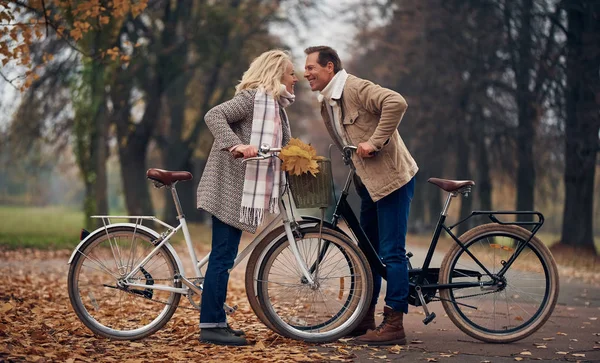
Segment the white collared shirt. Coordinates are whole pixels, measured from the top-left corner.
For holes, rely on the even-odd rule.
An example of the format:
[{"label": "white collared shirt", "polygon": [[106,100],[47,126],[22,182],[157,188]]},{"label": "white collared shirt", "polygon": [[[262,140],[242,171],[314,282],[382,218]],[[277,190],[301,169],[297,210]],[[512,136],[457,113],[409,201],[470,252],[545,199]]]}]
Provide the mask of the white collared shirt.
[{"label": "white collared shirt", "polygon": [[345,70],[341,70],[335,75],[326,87],[322,90],[318,96],[319,102],[324,102],[328,112],[330,120],[333,125],[333,128],[336,132],[343,145],[347,145],[348,143],[344,135],[342,123],[342,111],[338,102],[341,98],[346,81],[348,77],[348,73]]}]

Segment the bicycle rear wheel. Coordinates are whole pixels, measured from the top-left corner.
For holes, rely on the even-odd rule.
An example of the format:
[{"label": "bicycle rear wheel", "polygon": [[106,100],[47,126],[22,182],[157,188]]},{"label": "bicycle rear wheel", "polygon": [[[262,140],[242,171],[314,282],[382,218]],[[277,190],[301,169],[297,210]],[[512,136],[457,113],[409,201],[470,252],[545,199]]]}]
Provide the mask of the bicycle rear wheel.
[{"label": "bicycle rear wheel", "polygon": [[[457,327],[467,334],[482,341],[493,343],[507,343],[522,339],[530,335],[540,328],[550,316],[555,306],[558,295],[559,281],[556,264],[548,248],[536,237],[523,246],[531,232],[518,226],[510,225],[486,224],[466,232],[460,239],[470,253],[465,252],[459,245],[455,245],[447,254],[441,266],[439,280],[440,284],[474,282],[479,285],[475,287],[441,289],[440,294],[445,311]],[[512,257],[514,260],[503,276],[496,275]],[[523,249],[517,256],[517,251],[522,245]]]},{"label": "bicycle rear wheel", "polygon": [[367,312],[372,293],[372,276],[365,256],[360,250],[347,236],[327,228],[323,228],[321,241],[319,245],[319,227],[302,229],[303,237],[296,240],[301,257],[315,277],[316,285],[310,286],[302,274],[286,236],[272,243],[268,246],[259,267],[257,282],[258,298],[265,317],[275,328],[277,332],[289,338],[313,342],[326,342],[338,339],[346,335],[356,327]]},{"label": "bicycle rear wheel", "polygon": [[[106,233],[100,233],[85,243],[75,256],[70,266],[68,278],[68,290],[71,304],[79,319],[93,332],[104,337],[121,340],[136,340],[151,335],[163,327],[173,315],[179,303],[181,295],[177,293],[141,287],[128,287],[123,284],[123,278],[154,249],[153,238],[149,233],[129,227],[109,227]],[[177,288],[181,288],[181,282],[174,279],[175,274],[180,273],[174,258],[168,249],[162,248],[128,281],[150,286],[156,284]]]}]

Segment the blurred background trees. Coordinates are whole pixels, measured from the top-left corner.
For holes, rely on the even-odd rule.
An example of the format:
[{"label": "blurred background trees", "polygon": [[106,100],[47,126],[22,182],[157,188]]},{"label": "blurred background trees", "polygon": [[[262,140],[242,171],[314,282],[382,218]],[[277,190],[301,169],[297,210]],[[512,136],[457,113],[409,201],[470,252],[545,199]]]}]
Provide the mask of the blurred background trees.
[{"label": "blurred background trees", "polygon": [[[325,11],[330,1],[271,1],[249,0],[207,1],[0,1],[0,23],[21,25],[1,26],[0,56],[4,88],[27,86],[14,103],[6,91],[0,103],[7,120],[0,124],[0,204],[80,204],[88,214],[104,214],[117,210],[135,215],[174,216],[170,199],[151,193],[144,172],[150,167],[192,171],[194,183],[181,183],[178,189],[187,218],[201,222],[206,216],[195,209],[196,189],[213,138],[202,120],[207,110],[232,96],[236,84],[253,58],[271,47],[290,48],[296,57],[297,73],[302,73],[304,47],[315,45],[310,37],[302,37],[316,24],[331,23],[331,27],[352,27],[356,32],[349,55],[342,59],[349,72],[400,92],[408,99],[409,109],[398,130],[420,166],[411,217],[412,231],[427,232],[436,220],[443,200],[437,188],[426,185],[428,177],[476,180],[473,198],[463,199],[457,212],[464,217],[473,209],[507,209],[540,210],[548,217],[544,229],[555,234],[563,244],[594,251],[594,235],[600,234],[600,179],[598,155],[600,148],[600,1],[591,0],[381,0],[373,2],[347,2],[337,11]],[[297,87],[298,101],[290,109],[293,133],[325,152],[329,140],[319,119],[315,98],[301,81]],[[86,11],[72,11],[84,3]],[[336,173],[340,178],[344,171],[337,167]]]}]

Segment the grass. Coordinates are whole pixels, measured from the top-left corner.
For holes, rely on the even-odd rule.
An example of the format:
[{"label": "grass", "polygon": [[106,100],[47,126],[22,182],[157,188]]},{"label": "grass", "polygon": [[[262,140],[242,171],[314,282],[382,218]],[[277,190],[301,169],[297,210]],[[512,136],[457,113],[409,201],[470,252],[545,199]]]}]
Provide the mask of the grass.
[{"label": "grass", "polygon": [[[0,248],[9,249],[26,248],[49,249],[73,249],[79,242],[79,234],[84,225],[84,214],[78,210],[59,207],[34,207],[0,206]],[[210,246],[210,227],[206,225],[189,223],[189,228],[194,244]],[[409,245],[413,244],[427,247],[432,239],[430,234],[412,235],[408,237]],[[537,233],[538,238],[549,247],[556,243],[560,238],[558,234],[544,233]],[[172,243],[176,245],[184,241],[182,232],[173,237]],[[443,238],[439,241],[441,246],[450,246],[453,242],[448,238]],[[600,251],[600,238],[596,237],[595,241],[597,250]]]},{"label": "grass", "polygon": [[[83,212],[73,209],[58,207],[34,207],[0,206],[0,249],[9,249],[32,248],[46,250],[73,249],[79,242],[79,236],[85,222]],[[210,227],[202,224],[189,223],[189,228],[194,244],[210,245]],[[183,233],[179,232],[172,239],[172,244],[176,245],[184,241]],[[115,222],[125,222],[125,220],[115,220]]]},{"label": "grass", "polygon": [[11,249],[23,248],[54,249],[73,248],[79,241],[80,230],[84,225],[84,217],[82,212],[70,209],[58,207],[48,207],[40,208],[30,207],[0,206],[0,247]]},{"label": "grass", "polygon": [[[560,234],[546,233],[537,233],[536,235],[546,246],[550,248],[557,244],[560,240],[561,237]],[[594,237],[594,242],[596,250],[600,255],[600,239],[599,235]]]}]

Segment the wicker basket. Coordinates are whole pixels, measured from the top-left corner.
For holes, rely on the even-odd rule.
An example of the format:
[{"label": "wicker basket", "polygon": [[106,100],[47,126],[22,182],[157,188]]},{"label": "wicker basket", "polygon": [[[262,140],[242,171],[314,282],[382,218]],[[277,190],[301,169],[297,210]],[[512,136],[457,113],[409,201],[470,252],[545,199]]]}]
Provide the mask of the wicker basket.
[{"label": "wicker basket", "polygon": [[288,175],[289,184],[296,207],[301,209],[308,208],[326,208],[331,204],[332,196],[332,179],[331,162],[327,159],[317,161],[319,169],[319,173],[315,176],[309,173],[303,174],[299,176],[293,175]]}]

